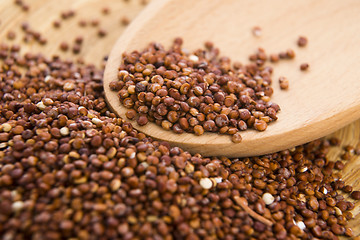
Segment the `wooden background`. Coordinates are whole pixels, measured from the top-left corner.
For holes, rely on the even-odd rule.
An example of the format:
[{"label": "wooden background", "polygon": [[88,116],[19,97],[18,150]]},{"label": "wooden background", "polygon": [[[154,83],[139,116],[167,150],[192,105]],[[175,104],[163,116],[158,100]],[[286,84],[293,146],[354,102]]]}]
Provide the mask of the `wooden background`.
[{"label": "wooden background", "polygon": [[[56,54],[66,58],[82,58],[88,63],[93,63],[99,66],[102,62],[103,57],[110,53],[112,46],[125,28],[121,23],[121,18],[126,17],[132,19],[138,14],[145,5],[143,0],[130,0],[126,1],[122,0],[24,0],[24,2],[30,6],[29,12],[25,12],[18,6],[14,4],[15,0],[0,0],[0,43],[14,43],[21,44],[22,52],[30,51],[36,53],[41,52],[48,56]],[[360,157],[353,156],[350,161],[346,161],[345,167],[342,171],[343,178],[347,184],[351,184],[355,190],[360,190]],[[356,146],[360,141],[360,120],[332,134],[342,140],[342,146],[349,145]],[[41,33],[49,42],[43,47],[38,42],[23,43],[24,34],[19,27],[25,21],[29,23],[30,28]],[[350,222],[350,226],[353,228],[355,239],[360,239],[360,202],[357,202],[353,211],[354,218]],[[80,54],[75,55],[71,53],[71,49],[74,39],[79,36],[83,36],[84,40]],[[343,150],[340,146],[330,151],[328,156],[330,160],[339,160]],[[85,27],[81,28],[78,23],[81,18],[89,22],[93,19],[99,19],[99,27],[93,27],[89,24]],[[77,13],[73,18],[62,20],[60,16],[61,12],[72,9]],[[62,41],[68,42],[70,49],[65,53],[60,51],[59,46]],[[16,39],[11,41],[5,37],[10,29],[16,33]],[[108,32],[105,37],[100,38],[97,33],[100,27]],[[53,21],[61,20],[61,26],[58,30],[53,27]],[[102,12],[102,8],[109,7],[110,12],[106,16]]]}]

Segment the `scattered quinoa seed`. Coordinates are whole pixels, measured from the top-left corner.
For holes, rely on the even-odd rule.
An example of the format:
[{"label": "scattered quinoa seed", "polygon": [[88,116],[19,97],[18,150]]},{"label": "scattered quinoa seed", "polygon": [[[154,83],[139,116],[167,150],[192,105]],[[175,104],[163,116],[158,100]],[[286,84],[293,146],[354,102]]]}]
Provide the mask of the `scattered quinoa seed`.
[{"label": "scattered quinoa seed", "polygon": [[279,56],[276,54],[271,54],[270,57],[270,61],[274,63],[278,62],[279,60]]},{"label": "scattered quinoa seed", "polygon": [[79,37],[76,37],[74,41],[76,44],[80,44],[80,46],[83,42],[83,37],[81,36],[77,36]]},{"label": "scattered quinoa seed", "polygon": [[252,28],[252,32],[255,37],[260,37],[262,34],[262,29],[258,26],[256,26]]},{"label": "scattered quinoa seed", "polygon": [[58,20],[55,20],[53,23],[54,28],[60,28],[61,24],[62,23]]},{"label": "scattered quinoa seed", "polygon": [[81,49],[81,45],[76,43],[75,43],[72,48],[72,52],[75,54],[76,54],[80,53]]},{"label": "scattered quinoa seed", "polygon": [[107,15],[110,13],[110,9],[108,7],[104,7],[102,10],[102,14]]},{"label": "scattered quinoa seed", "polygon": [[61,42],[60,47],[61,51],[65,51],[64,52],[68,50],[69,46],[66,42]]},{"label": "scattered quinoa seed", "polygon": [[292,49],[288,49],[286,52],[286,54],[287,58],[292,59],[295,57],[295,53]]},{"label": "scattered quinoa seed", "polygon": [[309,66],[309,64],[308,63],[304,63],[300,65],[300,69],[301,71],[305,71],[308,70]]},{"label": "scattered quinoa seed", "polygon": [[360,191],[353,191],[350,195],[353,199],[358,200],[360,200]]},{"label": "scattered quinoa seed", "polygon": [[308,41],[306,37],[302,36],[301,35],[298,39],[297,43],[299,47],[305,47],[307,45]]},{"label": "scattered quinoa seed", "polygon": [[127,17],[125,16],[121,18],[121,21],[120,21],[123,26],[127,26],[130,22],[130,19]]},{"label": "scattered quinoa seed", "polygon": [[13,31],[8,31],[7,34],[7,39],[12,40],[14,40],[16,37],[16,33]]},{"label": "scattered quinoa seed", "polygon": [[287,90],[289,87],[289,82],[287,78],[285,77],[280,77],[279,80],[280,88],[283,90]]},{"label": "scattered quinoa seed", "polygon": [[100,21],[97,19],[93,19],[89,22],[92,24],[90,25],[94,27],[98,26]]},{"label": "scattered quinoa seed", "polygon": [[87,25],[87,21],[83,19],[80,19],[78,23],[79,26],[82,27],[86,27]]},{"label": "scattered quinoa seed", "polygon": [[99,37],[103,37],[107,35],[107,34],[106,30],[102,29],[99,29],[98,31],[98,35]]}]

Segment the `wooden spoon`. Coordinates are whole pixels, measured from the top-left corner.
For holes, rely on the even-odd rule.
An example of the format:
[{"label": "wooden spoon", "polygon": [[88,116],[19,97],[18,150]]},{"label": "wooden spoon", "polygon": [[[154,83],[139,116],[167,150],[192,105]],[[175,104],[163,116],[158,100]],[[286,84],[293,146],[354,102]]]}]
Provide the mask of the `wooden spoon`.
[{"label": "wooden spoon", "polygon": [[[104,87],[107,100],[112,110],[124,119],[127,109],[121,105],[116,92],[109,90],[109,83],[117,79],[118,67],[121,61],[121,53],[136,50],[143,50],[149,42],[154,41],[170,46],[174,38],[179,36],[184,39],[184,47],[192,51],[203,46],[204,42],[208,40],[213,41],[223,55],[244,63],[248,62],[247,58],[259,47],[263,47],[268,53],[278,53],[289,48],[294,49],[297,55],[294,60],[286,60],[274,65],[273,87],[274,91],[272,101],[280,105],[281,111],[278,115],[279,119],[269,125],[266,131],[262,132],[248,130],[242,133],[243,141],[237,144],[231,142],[230,136],[213,133],[206,133],[200,137],[189,133],[177,134],[165,130],[153,123],[142,126],[137,125],[135,121],[130,121],[137,130],[157,139],[167,141],[188,151],[209,156],[224,155],[230,157],[236,157],[265,154],[289,148],[324,136],[360,118],[360,69],[359,65],[360,49],[360,3],[355,0],[340,1],[336,0],[303,0],[291,1],[275,0],[271,1],[215,0],[155,0],[138,16],[118,40],[109,57],[105,72]],[[278,83],[279,76],[286,76],[290,82],[290,88],[286,91],[280,90]],[[300,34],[309,38],[309,44],[304,48],[297,47],[296,42]],[[261,37],[255,37],[252,32],[254,26],[262,27]],[[299,69],[300,63],[310,63],[309,71],[303,72]]]}]

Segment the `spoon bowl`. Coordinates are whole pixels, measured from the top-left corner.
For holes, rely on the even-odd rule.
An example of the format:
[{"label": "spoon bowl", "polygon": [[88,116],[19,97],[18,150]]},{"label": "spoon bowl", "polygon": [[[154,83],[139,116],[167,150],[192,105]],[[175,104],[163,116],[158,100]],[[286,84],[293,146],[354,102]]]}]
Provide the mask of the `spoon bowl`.
[{"label": "spoon bowl", "polygon": [[[153,138],[165,141],[193,153],[200,153],[206,156],[217,156],[240,157],[265,154],[293,147],[324,136],[360,118],[360,70],[357,63],[360,55],[360,4],[355,0],[338,1],[334,0],[308,0],[286,1],[279,0],[271,1],[264,0],[254,1],[232,0],[225,1],[217,0],[212,1],[202,0],[155,0],[149,4],[117,41],[108,59],[104,77],[104,88],[108,104],[117,115],[132,123],[135,128]],[[220,50],[220,55],[230,57],[233,61],[248,62],[248,56],[256,51],[258,47],[264,48],[267,53],[278,53],[290,48],[295,50],[296,55],[295,59],[282,61],[273,65],[273,83],[274,93],[270,101],[279,104],[281,110],[278,114],[278,120],[269,124],[267,130],[263,132],[249,130],[242,132],[242,143],[233,143],[229,135],[209,133],[199,136],[189,133],[178,134],[166,130],[151,122],[144,126],[140,126],[134,121],[126,119],[125,114],[127,110],[120,102],[116,92],[109,89],[109,83],[117,79],[118,70],[123,52],[143,49],[151,42],[159,42],[168,48],[176,36],[184,39],[184,47],[190,51],[202,47],[205,41],[212,41]],[[280,90],[278,79],[281,75],[289,78],[290,86],[286,91]],[[310,40],[305,48],[297,48],[296,43],[301,34]],[[261,36],[257,37],[253,35],[252,30],[255,26],[261,27]],[[309,63],[310,67],[307,71],[300,71],[299,66],[303,63]]]}]

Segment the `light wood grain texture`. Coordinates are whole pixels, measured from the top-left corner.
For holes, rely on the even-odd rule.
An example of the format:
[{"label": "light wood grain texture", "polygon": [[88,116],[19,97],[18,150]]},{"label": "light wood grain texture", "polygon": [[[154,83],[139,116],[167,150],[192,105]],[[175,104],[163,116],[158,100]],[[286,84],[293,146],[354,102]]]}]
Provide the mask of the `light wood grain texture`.
[{"label": "light wood grain texture", "polygon": [[[35,43],[31,45],[22,45],[24,52],[31,49],[34,53],[41,52],[48,56],[56,53],[69,58],[74,56],[70,53],[62,54],[58,49],[60,42],[65,41],[72,42],[77,35],[84,34],[84,46],[80,54],[87,62],[100,64],[103,56],[109,53],[116,40],[125,29],[119,23],[119,19],[125,15],[131,18],[135,17],[142,8],[140,1],[130,0],[127,4],[119,0],[78,0],[74,1],[70,0],[29,0],[32,9],[27,13],[23,13],[19,8],[14,6],[13,0],[0,0],[0,42],[4,42],[11,43],[5,37],[8,30],[13,28],[17,33],[17,38],[14,42],[20,43],[23,35],[19,29],[19,24],[24,21],[28,21],[34,29],[44,34],[48,39],[48,43],[44,48]],[[101,24],[109,33],[107,37],[99,39],[96,34],[96,29],[89,27],[82,29],[78,27],[77,23],[81,15],[88,19],[101,16],[100,9],[105,6],[111,6],[111,12],[109,16],[102,17]],[[346,166],[341,172],[346,183],[353,185],[355,190],[360,190],[360,157],[353,157],[351,160],[346,162]],[[342,140],[342,145],[355,145],[359,143],[360,133],[360,120],[349,125],[333,134]],[[258,25],[263,27],[263,37],[259,39],[251,37],[251,29],[247,29],[243,34],[249,34],[248,38],[252,40],[248,43],[244,42],[236,42],[236,46],[240,47],[244,44],[248,44],[248,47],[243,49],[244,54],[239,54],[240,57],[245,57],[260,45],[265,46],[262,43],[267,37],[274,33],[269,29],[265,28],[262,22],[257,22],[252,25]],[[292,66],[296,68],[302,60],[311,62],[314,69],[313,59],[307,58],[308,54],[312,48],[312,38],[307,49],[297,51],[298,56],[295,63],[289,62],[276,66],[276,72],[280,72],[279,68],[283,66],[284,70]],[[52,21],[59,18],[60,11],[69,9],[71,8],[76,9],[78,15],[73,19],[67,20],[58,31],[52,27]],[[360,236],[360,203],[356,203],[355,208],[353,211],[354,219],[350,221],[350,226],[353,228],[355,236]],[[294,46],[298,34],[303,34],[310,37],[309,32],[299,32],[295,29],[291,39],[285,41],[285,46]],[[338,160],[342,152],[341,147],[331,149],[328,155],[329,159],[334,160]],[[279,44],[277,49],[269,43],[267,48],[273,52],[283,50],[284,44]],[[240,31],[241,24],[237,23],[234,26],[234,31]],[[280,34],[278,31],[279,41],[286,37],[285,33]],[[214,37],[224,30],[220,29],[213,34]],[[295,79],[291,78],[291,83],[294,84]],[[255,10],[251,10],[253,14],[257,14]],[[279,90],[275,94],[282,94]],[[199,47],[202,41],[198,41]],[[281,21],[281,16],[279,15],[279,21]],[[284,1],[285,6],[288,1]],[[347,5],[345,1],[343,6]],[[222,42],[217,42],[218,45]]]},{"label": "light wood grain texture", "polygon": [[[25,12],[19,7],[14,4],[15,0],[0,0],[0,20],[1,42],[21,44],[22,52],[30,51],[36,53],[40,52],[47,56],[51,56],[55,54],[67,58],[75,59],[80,58],[86,62],[98,65],[102,64],[102,59],[109,54],[114,43],[126,27],[121,24],[122,17],[126,16],[131,20],[143,9],[144,5],[140,4],[142,0],[131,0],[127,1],[121,0],[28,0],[24,2],[29,4],[30,8],[29,12]],[[28,44],[23,43],[24,34],[20,27],[22,22],[29,22],[30,28],[40,33],[47,38],[48,44],[42,46],[36,42],[32,42]],[[71,51],[75,38],[79,36],[85,37],[80,54],[74,55]],[[60,16],[62,11],[75,10],[76,14],[73,18],[62,20]],[[16,40],[7,42],[6,35],[9,30],[16,32]],[[70,46],[67,52],[60,51],[59,47],[62,42],[67,42]],[[108,32],[105,38],[100,38],[97,33],[100,27]],[[90,27],[90,21],[94,19],[99,19],[99,23],[98,27]],[[87,26],[82,28],[77,24],[81,18],[88,22]],[[61,20],[61,26],[58,30],[53,27],[54,20]],[[101,14],[104,7],[110,8],[110,13],[107,15]]]},{"label": "light wood grain texture", "polygon": [[[122,52],[136,50],[141,50],[152,40],[168,46],[177,35],[183,37],[185,49],[193,50],[202,47],[205,41],[211,40],[219,47],[222,54],[236,61],[248,62],[247,58],[260,46],[270,53],[276,53],[291,48],[295,49],[297,56],[295,60],[283,61],[274,66],[273,88],[275,89],[272,101],[279,104],[281,108],[277,121],[269,125],[266,131],[247,130],[242,134],[243,142],[234,144],[229,136],[215,133],[207,133],[198,137],[190,133],[178,134],[165,130],[153,123],[142,126],[137,125],[135,121],[132,122],[137,129],[155,138],[168,141],[193,153],[198,152],[208,156],[219,155],[234,157],[263,154],[295,146],[326,135],[360,118],[360,69],[357,62],[360,56],[360,5],[358,1],[346,1],[328,0],[314,1],[310,0],[288,1],[277,0],[273,1],[262,0],[258,1],[209,1],[205,0],[197,1],[158,0],[149,5],[118,40],[110,55],[105,74],[104,87],[108,102],[117,114],[124,117],[127,110],[120,103],[116,92],[109,90],[109,82],[116,80]],[[287,76],[290,82],[290,90],[281,92],[278,83],[279,76]],[[295,45],[299,35],[308,36],[309,42],[307,47],[300,49]],[[254,37],[251,30],[255,26],[259,26],[263,29],[261,38]],[[305,62],[310,63],[310,70],[302,73],[298,67]]]}]

